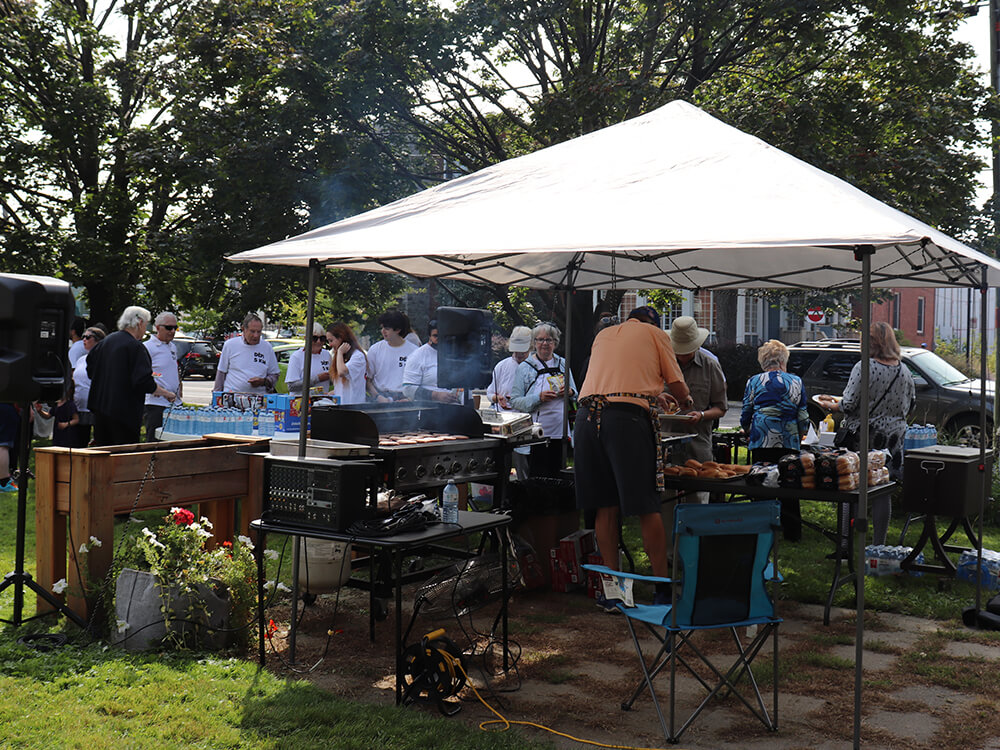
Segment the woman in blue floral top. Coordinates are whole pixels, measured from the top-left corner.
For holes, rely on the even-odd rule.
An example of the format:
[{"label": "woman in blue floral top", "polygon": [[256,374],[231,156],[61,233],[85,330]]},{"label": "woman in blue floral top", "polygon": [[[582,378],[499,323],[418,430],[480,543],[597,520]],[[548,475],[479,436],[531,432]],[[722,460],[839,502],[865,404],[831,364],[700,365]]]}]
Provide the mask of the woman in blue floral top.
[{"label": "woman in blue floral top", "polygon": [[[749,379],[746,385],[741,416],[741,425],[748,436],[748,446],[753,462],[776,462],[784,455],[800,452],[801,438],[808,432],[809,424],[804,385],[799,377],[786,372],[789,351],[782,342],[771,339],[758,349],[758,361],[763,371]],[[782,501],[781,520],[785,540],[798,541],[801,537],[801,519],[798,499]]]}]

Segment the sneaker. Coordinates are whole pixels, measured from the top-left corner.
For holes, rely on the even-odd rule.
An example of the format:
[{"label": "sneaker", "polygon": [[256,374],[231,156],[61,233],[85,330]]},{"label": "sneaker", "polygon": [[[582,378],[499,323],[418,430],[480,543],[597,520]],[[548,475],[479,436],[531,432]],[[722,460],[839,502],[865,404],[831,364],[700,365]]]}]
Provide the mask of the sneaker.
[{"label": "sneaker", "polygon": [[9,479],[5,482],[0,484],[0,492],[7,493],[13,493],[18,491],[18,487],[13,479]]},{"label": "sneaker", "polygon": [[595,598],[595,603],[598,608],[607,613],[612,614],[618,614],[620,611],[617,605],[622,601],[618,599],[607,599],[603,593],[598,592]]}]

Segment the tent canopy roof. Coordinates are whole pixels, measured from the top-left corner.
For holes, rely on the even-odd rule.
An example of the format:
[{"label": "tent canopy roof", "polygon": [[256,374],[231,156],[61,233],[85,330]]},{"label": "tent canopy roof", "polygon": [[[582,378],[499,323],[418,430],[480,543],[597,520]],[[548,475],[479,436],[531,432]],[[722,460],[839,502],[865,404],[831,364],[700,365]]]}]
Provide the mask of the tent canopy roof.
[{"label": "tent canopy roof", "polygon": [[728,125],[685,102],[677,100],[643,116],[484,169],[370,211],[264,247],[230,256],[229,260],[304,266],[314,260],[327,266],[543,288],[671,287],[693,289],[748,288],[857,288],[863,281],[854,248],[867,245],[873,250],[871,284],[881,287],[975,285],[981,284],[980,264],[988,268],[990,285],[1000,285],[1000,263],[921,222],[873,198],[849,184]]}]

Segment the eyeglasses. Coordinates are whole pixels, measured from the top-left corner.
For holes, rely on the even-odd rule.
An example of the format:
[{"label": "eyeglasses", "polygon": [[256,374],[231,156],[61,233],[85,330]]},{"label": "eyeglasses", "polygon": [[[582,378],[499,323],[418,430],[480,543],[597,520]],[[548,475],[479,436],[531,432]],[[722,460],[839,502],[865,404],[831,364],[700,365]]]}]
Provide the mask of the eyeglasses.
[{"label": "eyeglasses", "polygon": [[97,337],[91,334],[84,334],[81,338],[85,340],[97,339],[95,338]]},{"label": "eyeglasses", "polygon": [[539,337],[535,338],[535,342],[543,344],[548,343],[554,343],[554,339],[546,337]]},{"label": "eyeglasses", "polygon": [[325,341],[327,340],[325,336],[318,336],[315,335],[311,337],[313,342]]},{"label": "eyeglasses", "polygon": [[178,326],[176,325],[161,325],[160,327],[164,328],[166,330],[171,331],[176,330]]}]

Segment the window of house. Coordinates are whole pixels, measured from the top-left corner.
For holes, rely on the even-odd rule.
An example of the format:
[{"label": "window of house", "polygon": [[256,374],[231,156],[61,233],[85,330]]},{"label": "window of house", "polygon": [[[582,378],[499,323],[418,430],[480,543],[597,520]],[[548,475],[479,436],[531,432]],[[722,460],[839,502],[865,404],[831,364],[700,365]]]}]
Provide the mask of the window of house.
[{"label": "window of house", "polygon": [[893,295],[892,320],[892,326],[895,330],[900,328],[900,318],[901,296],[899,293]]},{"label": "window of house", "polygon": [[925,313],[925,297],[918,297],[917,302],[917,316],[916,327],[917,333],[924,333]]},{"label": "window of house", "polygon": [[709,291],[698,291],[694,293],[693,302],[693,315],[699,326],[703,327],[711,331],[715,330],[714,322],[716,318],[715,302],[713,292]]}]

